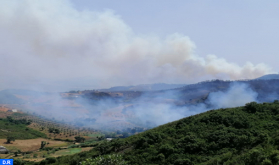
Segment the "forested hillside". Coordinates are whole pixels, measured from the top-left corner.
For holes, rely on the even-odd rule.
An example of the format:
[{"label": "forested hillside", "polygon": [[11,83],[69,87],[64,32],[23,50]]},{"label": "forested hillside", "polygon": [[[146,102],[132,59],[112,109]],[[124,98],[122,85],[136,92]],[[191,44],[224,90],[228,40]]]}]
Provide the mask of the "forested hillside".
[{"label": "forested hillside", "polygon": [[173,164],[177,165],[184,164],[190,165],[195,164],[206,164],[210,165],[223,164],[229,165],[242,164],[254,165],[259,164],[278,164],[279,160],[279,102],[274,100],[274,103],[268,103],[258,104],[255,102],[249,103],[242,107],[214,110],[209,111],[201,114],[185,118],[178,121],[172,122],[133,136],[123,139],[116,139],[109,142],[103,142],[96,146],[93,150],[72,156],[60,157],[55,160],[42,162],[48,164],[68,164],[75,165],[84,160],[102,155],[118,154],[123,156],[124,161],[129,164],[136,164],[140,165],[145,164]]}]

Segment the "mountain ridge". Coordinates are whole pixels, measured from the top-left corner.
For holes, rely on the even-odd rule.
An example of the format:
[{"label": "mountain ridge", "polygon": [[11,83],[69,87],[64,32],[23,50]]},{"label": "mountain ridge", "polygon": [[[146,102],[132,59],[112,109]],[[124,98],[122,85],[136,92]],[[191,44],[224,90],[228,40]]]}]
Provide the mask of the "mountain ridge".
[{"label": "mountain ridge", "polygon": [[275,79],[279,79],[279,74],[267,74],[269,75],[265,75],[255,79],[259,80],[266,80]]}]

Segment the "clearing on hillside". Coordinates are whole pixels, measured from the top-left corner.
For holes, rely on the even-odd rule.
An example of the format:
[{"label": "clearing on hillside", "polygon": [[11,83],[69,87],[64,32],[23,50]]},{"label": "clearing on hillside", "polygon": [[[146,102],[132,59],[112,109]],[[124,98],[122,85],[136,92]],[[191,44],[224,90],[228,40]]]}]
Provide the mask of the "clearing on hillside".
[{"label": "clearing on hillside", "polygon": [[38,138],[38,139],[19,140],[15,140],[12,144],[5,144],[6,140],[7,139],[0,139],[0,144],[8,149],[12,152],[14,152],[18,150],[21,150],[22,152],[35,151],[39,150],[41,146],[41,141],[45,141],[50,144],[46,145],[46,147],[61,147],[69,145],[70,144],[62,141],[56,141],[42,138]]}]

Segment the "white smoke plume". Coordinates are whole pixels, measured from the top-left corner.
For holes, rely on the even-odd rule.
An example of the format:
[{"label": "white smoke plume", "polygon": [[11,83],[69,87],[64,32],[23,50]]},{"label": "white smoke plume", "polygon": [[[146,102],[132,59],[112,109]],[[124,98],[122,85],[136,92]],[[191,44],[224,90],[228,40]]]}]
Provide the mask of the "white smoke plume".
[{"label": "white smoke plume", "polygon": [[86,10],[82,11],[77,10],[68,0],[49,0],[45,1],[27,0],[1,0],[0,11],[0,78],[1,88],[33,88],[54,89],[60,91],[77,88],[101,88],[119,85],[131,85],[147,83],[156,83],[160,82],[171,83],[188,83],[208,79],[217,78],[236,79],[253,78],[261,76],[268,73],[273,73],[272,69],[264,64],[254,64],[247,62],[243,67],[227,61],[214,55],[208,55],[204,58],[195,53],[196,46],[190,38],[182,34],[172,34],[163,38],[155,36],[143,35],[139,35],[135,32],[122,20],[120,16],[109,10],[101,12],[90,11]]},{"label": "white smoke plume", "polygon": [[[257,98],[258,94],[250,88],[247,84],[237,83],[233,83],[228,90],[228,91],[225,92],[221,91],[211,93],[208,98],[208,102],[212,105],[213,105],[213,108],[228,108],[240,106],[244,106],[247,103],[257,101]],[[275,98],[277,97],[272,97]]]},{"label": "white smoke plume", "polygon": [[[258,93],[252,90],[249,85],[242,83],[232,83],[229,88],[225,91],[219,91],[210,93],[205,103],[201,103],[194,105],[178,106],[174,104],[170,103],[156,103],[156,98],[152,99],[151,103],[145,102],[143,104],[139,105],[134,109],[137,119],[144,123],[152,122],[153,126],[157,126],[163,124],[189,116],[197,114],[213,109],[226,108],[230,108],[234,107],[243,106],[247,103],[255,101],[259,102],[257,99]],[[168,98],[172,95],[180,95],[177,93],[165,92],[160,96]],[[273,100],[277,97],[273,97],[272,101]]]}]

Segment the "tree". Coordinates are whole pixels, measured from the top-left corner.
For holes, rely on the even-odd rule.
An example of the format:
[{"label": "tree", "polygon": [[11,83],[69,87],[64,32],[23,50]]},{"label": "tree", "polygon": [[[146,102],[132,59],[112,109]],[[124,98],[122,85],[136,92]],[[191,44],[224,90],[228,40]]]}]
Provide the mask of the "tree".
[{"label": "tree", "polygon": [[8,136],[7,138],[7,142],[5,143],[10,144],[12,142],[10,141],[15,141],[15,138],[12,136]]},{"label": "tree", "polygon": [[101,140],[100,141],[105,139],[105,136],[96,137],[99,139],[97,140]]},{"label": "tree", "polygon": [[48,131],[50,133],[59,134],[60,132],[60,130],[56,128],[49,128]]},{"label": "tree", "polygon": [[10,122],[13,122],[13,118],[11,116],[7,116],[7,120]]},{"label": "tree", "polygon": [[45,142],[47,141],[41,141],[41,148],[42,150],[47,143]]},{"label": "tree", "polygon": [[18,151],[14,152],[15,157],[19,156],[18,155],[18,152],[16,152]]},{"label": "tree", "polygon": [[54,128],[49,128],[48,131],[49,133],[53,133],[54,132]]},{"label": "tree", "polygon": [[54,133],[57,134],[61,133],[60,132],[60,130],[58,129],[54,129]]},{"label": "tree", "polygon": [[123,132],[122,135],[123,138],[125,138],[129,136],[130,135],[126,132]]},{"label": "tree", "polygon": [[85,140],[85,138],[84,137],[76,136],[75,139],[76,142],[84,142]]}]

